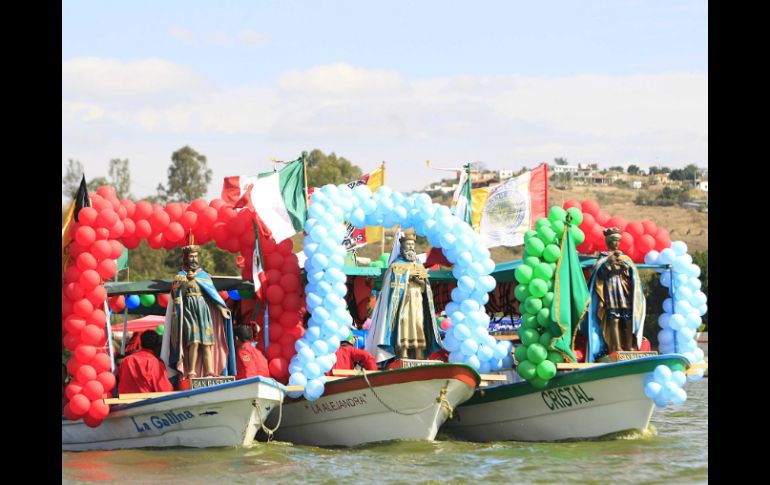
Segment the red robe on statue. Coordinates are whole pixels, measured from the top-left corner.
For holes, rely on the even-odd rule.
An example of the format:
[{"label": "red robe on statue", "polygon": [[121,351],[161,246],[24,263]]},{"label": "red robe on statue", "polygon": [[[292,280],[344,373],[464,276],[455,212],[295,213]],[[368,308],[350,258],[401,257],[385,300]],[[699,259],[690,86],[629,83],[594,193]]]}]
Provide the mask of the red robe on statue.
[{"label": "red robe on statue", "polygon": [[251,345],[251,342],[245,342],[237,349],[236,358],[236,370],[237,368],[236,381],[244,378],[256,376],[270,377],[269,366],[267,360],[262,353]]},{"label": "red robe on statue", "polygon": [[120,378],[118,382],[118,394],[131,393],[160,392],[166,392],[173,391],[173,387],[168,378],[165,364],[161,361],[150,351],[146,349],[142,349],[127,356],[123,361],[120,367]]}]

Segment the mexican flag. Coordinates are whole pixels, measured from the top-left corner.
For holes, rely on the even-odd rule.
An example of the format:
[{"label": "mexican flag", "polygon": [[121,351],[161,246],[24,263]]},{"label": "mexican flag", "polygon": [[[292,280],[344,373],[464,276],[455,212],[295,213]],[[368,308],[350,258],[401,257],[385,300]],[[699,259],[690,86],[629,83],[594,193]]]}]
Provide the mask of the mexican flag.
[{"label": "mexican flag", "polygon": [[287,164],[279,171],[266,172],[253,176],[233,176],[225,178],[222,190],[222,199],[226,202],[234,204],[239,200],[249,186],[252,186],[252,201],[254,209],[270,230],[278,243],[302,230],[307,214],[305,188],[304,158],[300,158]]}]

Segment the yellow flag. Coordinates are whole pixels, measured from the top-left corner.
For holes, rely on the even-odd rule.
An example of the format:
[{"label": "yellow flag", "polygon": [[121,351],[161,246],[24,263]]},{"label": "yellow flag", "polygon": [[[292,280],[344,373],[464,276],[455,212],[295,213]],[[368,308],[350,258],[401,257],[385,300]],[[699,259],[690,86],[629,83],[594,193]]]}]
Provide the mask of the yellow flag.
[{"label": "yellow flag", "polygon": [[473,189],[471,190],[472,206],[472,227],[478,234],[483,211],[489,196],[489,187],[480,187],[482,188]]},{"label": "yellow flag", "polygon": [[[380,167],[370,173],[367,183],[367,186],[374,192],[381,186],[384,184],[384,167]],[[384,231],[382,226],[366,226],[366,239],[367,243],[372,243],[377,242],[383,239],[383,235]]]}]

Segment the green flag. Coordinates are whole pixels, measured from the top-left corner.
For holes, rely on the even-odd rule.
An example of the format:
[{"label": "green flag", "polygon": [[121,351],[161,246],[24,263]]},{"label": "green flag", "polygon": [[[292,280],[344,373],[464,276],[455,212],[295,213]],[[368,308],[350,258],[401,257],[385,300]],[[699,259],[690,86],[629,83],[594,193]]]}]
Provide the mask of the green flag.
[{"label": "green flag", "polygon": [[587,311],[590,299],[590,295],[578,256],[573,236],[569,230],[570,224],[566,223],[561,243],[561,253],[556,265],[554,288],[554,298],[551,310],[550,332],[552,336],[551,345],[568,362],[576,362],[577,360],[573,352],[573,338],[582,315]]},{"label": "green flag", "polygon": [[120,257],[116,260],[117,267],[117,271],[120,271],[124,269],[128,268],[129,257],[128,254],[128,249],[124,246]]}]

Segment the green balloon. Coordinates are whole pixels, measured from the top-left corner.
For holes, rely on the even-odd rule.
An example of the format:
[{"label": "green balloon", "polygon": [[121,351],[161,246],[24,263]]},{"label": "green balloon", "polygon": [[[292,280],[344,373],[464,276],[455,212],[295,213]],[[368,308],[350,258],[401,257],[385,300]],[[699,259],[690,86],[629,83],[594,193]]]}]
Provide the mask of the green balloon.
[{"label": "green balloon", "polygon": [[528,254],[534,256],[540,257],[542,254],[545,247],[544,243],[538,238],[532,238],[525,243],[525,247]]},{"label": "green balloon", "polygon": [[550,244],[545,247],[543,254],[543,258],[546,262],[550,263],[558,261],[560,254],[560,249],[558,245],[554,244]]},{"label": "green balloon", "polygon": [[533,230],[527,230],[524,235],[524,239],[525,243],[531,238],[536,236],[537,234],[537,232]]},{"label": "green balloon", "polygon": [[546,308],[550,308],[552,305],[554,297],[554,293],[552,292],[547,292],[542,298],[543,307]]},{"label": "green balloon", "polygon": [[572,217],[571,224],[576,227],[582,223],[583,219],[583,214],[581,210],[575,207],[571,207],[566,212]]},{"label": "green balloon", "polygon": [[390,253],[384,253],[380,255],[379,261],[381,261],[385,264],[387,264],[387,263],[390,258]]},{"label": "green balloon", "polygon": [[535,226],[535,230],[539,233],[541,228],[546,227],[551,227],[551,225],[550,221],[546,218],[541,218],[536,221]]},{"label": "green balloon", "polygon": [[522,321],[521,328],[524,329],[530,328],[535,330],[539,327],[536,317],[537,316],[533,314],[524,313],[522,316]]},{"label": "green balloon", "polygon": [[556,351],[550,351],[549,350],[547,359],[552,362],[556,364],[565,362],[564,361],[564,359],[560,353]]},{"label": "green balloon", "polygon": [[532,344],[539,343],[540,334],[537,330],[529,328],[519,331],[519,336],[523,344],[528,346]]},{"label": "green balloon", "polygon": [[585,239],[585,235],[583,231],[577,227],[571,227],[571,229],[570,229],[575,245],[579,245],[583,243]]},{"label": "green balloon", "polygon": [[155,330],[157,334],[162,336],[164,332],[164,324],[158,324]]},{"label": "green balloon", "polygon": [[545,227],[538,231],[538,238],[545,244],[552,244],[556,237],[556,233],[549,227]]},{"label": "green balloon", "polygon": [[529,361],[536,365],[546,359],[547,355],[547,350],[542,344],[538,343],[534,343],[529,346],[527,352],[527,357]]},{"label": "green balloon", "polygon": [[550,292],[553,291],[554,279],[551,279],[547,280],[548,291]]},{"label": "green balloon", "polygon": [[536,316],[536,319],[540,326],[547,328],[550,323],[550,308],[543,308],[539,310]]},{"label": "green balloon", "polygon": [[538,389],[544,389],[548,386],[548,381],[542,379],[536,375],[536,376],[529,380],[530,384],[534,387]]},{"label": "green balloon", "polygon": [[563,235],[565,226],[565,222],[562,221],[552,222],[552,228],[556,234],[557,238],[559,244]]},{"label": "green balloon", "polygon": [[551,344],[551,340],[552,336],[550,332],[545,332],[540,336],[539,343],[542,345],[547,349]]},{"label": "green balloon", "polygon": [[140,300],[141,304],[145,307],[149,307],[153,305],[155,302],[155,296],[152,294],[144,294],[140,296]]},{"label": "green balloon", "polygon": [[437,318],[437,323],[439,324],[447,317],[442,316]]},{"label": "green balloon", "polygon": [[542,303],[541,299],[531,296],[525,300],[524,304],[524,308],[527,313],[536,314],[542,307]]},{"label": "green balloon", "polygon": [[544,360],[537,365],[536,370],[537,376],[545,381],[549,380],[555,376],[557,371],[556,366],[554,363],[548,360]]},{"label": "green balloon", "polygon": [[517,282],[524,285],[528,284],[532,277],[533,269],[524,264],[519,266],[515,270],[514,275]]},{"label": "green balloon", "polygon": [[528,286],[529,291],[530,295],[534,297],[539,298],[543,297],[547,292],[547,283],[542,279],[536,278],[532,278]]},{"label": "green balloon", "polygon": [[566,219],[566,211],[562,207],[554,206],[550,208],[548,215],[548,219],[551,223],[559,221],[564,222]]},{"label": "green balloon", "polygon": [[516,299],[520,302],[524,302],[530,295],[527,284],[518,284],[515,289],[514,292]]},{"label": "green balloon", "polygon": [[527,360],[523,360],[525,361],[521,361],[517,367],[517,371],[522,378],[526,380],[529,380],[536,377],[536,364],[533,363]]},{"label": "green balloon", "polygon": [[514,356],[517,362],[521,363],[522,362],[526,360],[526,354],[528,346],[526,345],[520,345],[518,346],[517,346],[514,352]]},{"label": "green balloon", "polygon": [[527,257],[523,259],[524,264],[534,269],[537,265],[541,263],[541,259],[535,256],[527,256]]},{"label": "green balloon", "polygon": [[547,281],[553,278],[554,273],[550,265],[551,263],[544,263],[546,262],[538,264],[534,269],[533,274],[534,278],[537,278],[542,280]]}]

